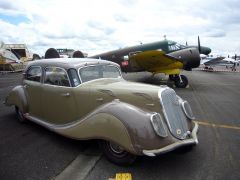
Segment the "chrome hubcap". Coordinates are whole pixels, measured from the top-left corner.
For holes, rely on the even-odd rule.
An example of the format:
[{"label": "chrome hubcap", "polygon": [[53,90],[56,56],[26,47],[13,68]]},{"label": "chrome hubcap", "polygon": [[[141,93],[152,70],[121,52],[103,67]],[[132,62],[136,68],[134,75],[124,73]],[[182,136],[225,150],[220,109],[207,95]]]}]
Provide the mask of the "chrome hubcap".
[{"label": "chrome hubcap", "polygon": [[121,154],[121,153],[125,152],[123,148],[121,146],[111,143],[109,143],[110,147],[113,152],[117,154]]}]

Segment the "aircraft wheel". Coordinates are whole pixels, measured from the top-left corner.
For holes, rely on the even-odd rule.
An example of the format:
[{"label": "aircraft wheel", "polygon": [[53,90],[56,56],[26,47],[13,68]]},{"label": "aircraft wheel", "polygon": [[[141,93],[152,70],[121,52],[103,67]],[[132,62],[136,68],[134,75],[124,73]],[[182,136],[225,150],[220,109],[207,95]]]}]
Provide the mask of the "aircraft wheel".
[{"label": "aircraft wheel", "polygon": [[174,82],[177,88],[185,88],[188,84],[188,80],[186,76],[182,75],[178,76],[177,75]]},{"label": "aircraft wheel", "polygon": [[101,150],[102,148],[103,153],[105,156],[109,161],[119,165],[129,165],[133,163],[135,161],[136,157],[135,155],[131,154],[123,149],[122,147],[117,145],[114,143],[108,141],[102,140],[100,140],[99,143]]}]

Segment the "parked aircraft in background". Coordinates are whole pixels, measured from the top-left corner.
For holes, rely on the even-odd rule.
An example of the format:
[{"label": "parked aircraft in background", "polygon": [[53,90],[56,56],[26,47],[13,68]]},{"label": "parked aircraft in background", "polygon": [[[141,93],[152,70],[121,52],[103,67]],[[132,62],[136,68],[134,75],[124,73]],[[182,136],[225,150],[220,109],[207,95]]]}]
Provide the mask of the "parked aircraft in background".
[{"label": "parked aircraft in background", "polygon": [[20,63],[20,58],[15,55],[11,50],[7,49],[4,47],[4,43],[2,41],[0,44],[0,64],[15,63]]},{"label": "parked aircraft in background", "polygon": [[22,70],[24,69],[27,62],[30,61],[37,59],[40,59],[40,57],[38,54],[34,54],[29,51],[26,45],[27,44],[4,44],[2,41],[0,44],[0,71],[17,71]]},{"label": "parked aircraft in background", "polygon": [[226,66],[226,68],[227,68],[231,67],[234,72],[237,69],[234,67],[239,66],[240,62],[238,59],[237,61],[237,55],[235,55],[234,59],[229,57],[217,56],[218,57],[214,56],[207,56],[202,58],[200,63],[204,65],[204,69],[213,70],[213,67],[216,66]]}]

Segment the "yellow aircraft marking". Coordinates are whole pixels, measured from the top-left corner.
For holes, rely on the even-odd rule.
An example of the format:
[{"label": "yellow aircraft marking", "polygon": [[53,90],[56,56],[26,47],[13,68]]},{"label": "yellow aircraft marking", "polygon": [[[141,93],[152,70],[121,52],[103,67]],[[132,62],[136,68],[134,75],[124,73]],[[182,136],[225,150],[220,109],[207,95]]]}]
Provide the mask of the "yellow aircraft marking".
[{"label": "yellow aircraft marking", "polygon": [[240,130],[240,127],[238,126],[233,126],[218,124],[211,123],[199,121],[193,121],[196,122],[201,125],[210,126],[214,127],[221,128],[231,129]]}]

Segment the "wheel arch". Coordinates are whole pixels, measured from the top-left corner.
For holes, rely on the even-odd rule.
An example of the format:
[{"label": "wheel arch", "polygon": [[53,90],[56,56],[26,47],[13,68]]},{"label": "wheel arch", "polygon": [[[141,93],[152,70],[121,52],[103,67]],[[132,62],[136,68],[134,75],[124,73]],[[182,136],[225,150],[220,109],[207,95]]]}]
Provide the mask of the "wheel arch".
[{"label": "wheel arch", "polygon": [[23,86],[19,85],[21,86],[16,86],[16,87],[12,89],[8,96],[7,96],[5,100],[5,104],[9,106],[13,105],[19,108],[20,110],[21,108],[21,111],[25,113],[28,112],[28,106],[26,94]]}]

